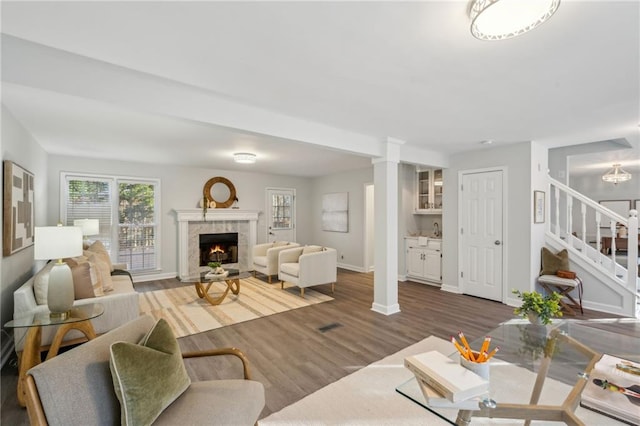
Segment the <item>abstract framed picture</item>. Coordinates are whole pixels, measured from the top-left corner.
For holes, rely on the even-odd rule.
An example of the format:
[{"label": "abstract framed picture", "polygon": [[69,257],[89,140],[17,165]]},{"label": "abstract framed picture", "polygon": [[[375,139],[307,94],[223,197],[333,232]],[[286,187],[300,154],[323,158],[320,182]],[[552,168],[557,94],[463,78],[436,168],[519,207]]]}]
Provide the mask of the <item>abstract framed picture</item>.
[{"label": "abstract framed picture", "polygon": [[536,190],[534,192],[534,223],[545,223],[545,192]]},{"label": "abstract framed picture", "polygon": [[322,202],[322,230],[334,232],[348,232],[348,192],[342,192],[340,193],[336,193],[324,194]]},{"label": "abstract framed picture", "polygon": [[34,175],[15,163],[5,159],[3,163],[4,168],[3,195],[3,256],[9,256],[34,244]]}]

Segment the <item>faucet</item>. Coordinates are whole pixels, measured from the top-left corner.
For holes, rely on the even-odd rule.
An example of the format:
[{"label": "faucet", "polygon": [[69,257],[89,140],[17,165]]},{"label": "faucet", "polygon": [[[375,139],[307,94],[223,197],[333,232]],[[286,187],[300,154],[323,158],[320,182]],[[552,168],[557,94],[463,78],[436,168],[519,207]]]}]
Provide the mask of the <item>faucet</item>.
[{"label": "faucet", "polygon": [[439,225],[437,222],[434,222],[433,227],[433,233],[435,237],[439,237],[440,236],[440,232]]}]

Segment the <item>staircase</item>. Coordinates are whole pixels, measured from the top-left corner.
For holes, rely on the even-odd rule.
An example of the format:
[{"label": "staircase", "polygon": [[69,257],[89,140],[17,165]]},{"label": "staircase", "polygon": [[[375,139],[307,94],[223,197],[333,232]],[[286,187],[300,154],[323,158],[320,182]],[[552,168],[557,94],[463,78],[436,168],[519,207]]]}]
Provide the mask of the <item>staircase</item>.
[{"label": "staircase", "polygon": [[[587,281],[592,282],[592,289],[603,294],[603,300],[608,298],[613,309],[603,309],[610,312],[629,317],[640,318],[640,280],[638,276],[638,219],[636,210],[630,210],[627,217],[621,216],[556,180],[548,176],[550,200],[550,219],[546,223],[546,236],[545,241],[548,246],[557,250],[565,248],[569,251],[572,264],[581,269],[580,275],[585,283],[585,295],[588,290]],[[626,257],[616,253],[616,238],[611,238],[611,251],[603,254],[602,237],[617,236],[617,230],[622,226],[626,227],[628,236]]]}]

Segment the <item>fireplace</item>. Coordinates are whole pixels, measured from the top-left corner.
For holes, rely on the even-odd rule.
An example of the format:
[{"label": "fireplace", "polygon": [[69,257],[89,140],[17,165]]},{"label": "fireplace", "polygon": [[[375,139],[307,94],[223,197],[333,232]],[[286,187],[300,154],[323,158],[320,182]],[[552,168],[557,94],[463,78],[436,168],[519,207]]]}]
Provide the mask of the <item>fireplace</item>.
[{"label": "fireplace", "polygon": [[[175,210],[176,217],[178,224],[178,278],[183,281],[196,279],[203,270],[200,261],[199,234],[225,233],[237,233],[237,269],[244,271],[250,270],[252,266],[252,253],[251,249],[257,242],[257,227],[259,212],[253,210],[231,209],[221,209],[209,209],[206,214],[206,220],[204,220],[202,209],[193,209]],[[227,264],[226,268],[234,268]]]},{"label": "fireplace", "polygon": [[219,262],[222,264],[238,263],[238,233],[215,233],[199,234],[200,261],[200,266],[205,266],[210,262]]}]

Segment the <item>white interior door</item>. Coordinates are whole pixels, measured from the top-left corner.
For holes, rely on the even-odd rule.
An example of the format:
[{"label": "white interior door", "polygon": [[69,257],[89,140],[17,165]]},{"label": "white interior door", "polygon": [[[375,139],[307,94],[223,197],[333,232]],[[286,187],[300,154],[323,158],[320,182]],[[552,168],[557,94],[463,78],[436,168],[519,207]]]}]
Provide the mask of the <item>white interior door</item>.
[{"label": "white interior door", "polygon": [[459,235],[460,271],[463,293],[502,302],[503,289],[503,170],[475,173],[462,173],[461,202],[459,207],[461,212],[460,231]]},{"label": "white interior door", "polygon": [[266,204],[267,219],[267,234],[266,238],[267,242],[282,241],[296,242],[295,225],[295,189],[267,188]]}]

